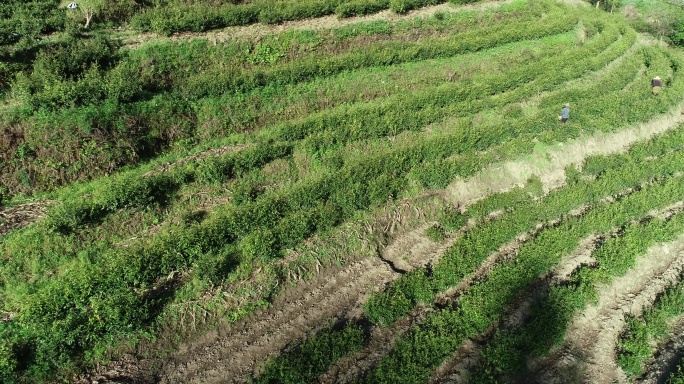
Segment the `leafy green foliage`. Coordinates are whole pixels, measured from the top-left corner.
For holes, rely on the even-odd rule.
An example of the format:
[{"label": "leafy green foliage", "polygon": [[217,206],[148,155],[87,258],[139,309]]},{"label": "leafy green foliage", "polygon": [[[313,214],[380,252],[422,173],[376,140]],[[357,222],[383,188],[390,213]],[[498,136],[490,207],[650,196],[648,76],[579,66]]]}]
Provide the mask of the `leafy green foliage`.
[{"label": "leafy green foliage", "polygon": [[658,299],[651,308],[647,309],[641,316],[626,318],[627,325],[622,337],[618,343],[618,365],[631,377],[639,377],[643,372],[644,361],[653,356],[652,344],[662,342],[667,336],[669,332],[669,321],[684,314],[684,283],[680,282],[668,288]]},{"label": "leafy green foliage", "polygon": [[368,336],[360,326],[349,324],[343,326],[339,329],[328,327],[312,336],[290,351],[267,363],[264,369],[264,373],[255,380],[256,383],[301,383],[310,382],[323,372],[333,363],[345,355],[361,350]]},{"label": "leafy green foliage", "polygon": [[[380,22],[349,26],[332,32],[291,32],[248,42],[210,43],[202,40],[155,44],[124,52],[105,39],[81,38],[39,48],[29,71],[14,80],[13,90],[25,102],[0,116],[9,133],[0,139],[2,178],[13,193],[30,192],[108,173],[115,174],[60,191],[46,221],[0,240],[3,307],[18,315],[0,328],[0,378],[10,380],[25,376],[38,381],[82,363],[84,356],[96,357],[105,345],[146,334],[174,300],[176,286],[238,284],[271,265],[306,240],[368,210],[427,188],[443,188],[457,176],[469,177],[486,165],[529,153],[537,143],[557,142],[578,136],[580,127],[587,132],[616,129],[628,122],[646,121],[680,102],[684,89],[681,55],[661,47],[631,50],[637,35],[618,20],[548,2],[531,1],[487,11],[458,13],[399,23]],[[446,208],[436,238],[462,228],[469,219],[474,225],[435,267],[409,272],[367,303],[367,317],[376,324],[390,324],[471,274],[492,251],[541,222],[559,218],[583,228],[604,228],[611,217],[637,217],[646,206],[598,215],[591,225],[561,216],[584,203],[599,207],[601,198],[639,184],[656,174],[666,178],[679,170],[681,146],[659,140],[657,148],[645,146],[639,150],[663,161],[593,160],[592,173],[579,174],[568,189],[543,199],[540,179],[471,206],[466,212]],[[511,288],[498,296],[490,288],[475,289],[461,312],[430,318],[427,333],[415,332],[415,345],[399,347],[426,352],[415,363],[429,368],[456,349],[461,338],[484,330],[549,259],[509,281],[509,272],[494,276]],[[314,336],[273,364],[265,381],[310,381],[334,361],[365,344],[363,331],[351,330]],[[170,34],[187,23],[199,31],[223,23],[213,9],[186,15],[176,11],[204,6],[160,2],[133,20]],[[310,12],[343,12],[366,12],[360,2],[320,2],[306,10],[307,2],[271,4],[268,9],[241,15],[273,23]],[[128,241],[133,231],[106,232],[127,213],[148,219],[138,240]],[[556,257],[576,240],[575,228],[563,237],[553,234],[538,241]],[[265,287],[227,317],[234,319],[265,303],[276,288]],[[658,72],[668,85],[657,100],[649,97],[648,84],[637,76],[647,63],[646,77]],[[203,149],[218,145],[245,143],[224,153],[217,148],[168,165],[200,141]],[[559,104],[573,101],[573,120],[559,130],[553,123]],[[674,182],[671,191],[654,190],[648,206],[659,206],[680,188]],[[554,308],[575,308],[580,301],[554,293]],[[518,342],[505,342],[490,354],[495,358],[519,347]],[[588,32],[582,45],[574,44],[574,30],[580,20]],[[114,173],[117,169],[153,158],[165,149],[172,149],[164,158]],[[258,6],[258,2],[221,5],[221,12]],[[408,373],[402,380],[424,380],[429,369]],[[507,213],[502,219],[482,219],[498,209]],[[391,3],[403,9],[421,5],[416,1]],[[174,215],[180,204],[187,205],[178,221]],[[217,191],[230,197],[211,201]],[[557,337],[563,327],[548,329]],[[201,215],[194,207],[208,205]]]},{"label": "leafy green foliage", "polygon": [[425,235],[431,240],[435,242],[441,242],[445,237],[445,232],[443,228],[441,226],[437,225],[432,225],[425,230]]},{"label": "leafy green foliage", "polygon": [[[684,185],[681,179],[674,179],[660,185],[654,185],[627,197],[616,203],[597,207],[578,219],[571,219],[557,227],[546,230],[521,249],[514,262],[497,265],[482,282],[478,282],[460,297],[457,307],[429,314],[425,322],[408,336],[398,341],[394,349],[378,366],[371,376],[370,382],[418,382],[427,379],[434,368],[454,353],[463,340],[485,331],[492,322],[500,318],[519,292],[529,286],[534,280],[558,262],[562,256],[575,249],[580,239],[597,231],[607,231],[617,222],[625,223],[644,215],[654,206],[664,206],[676,200]],[[644,225],[638,224],[630,225],[623,240],[606,243],[601,250],[600,269],[585,276],[586,281],[579,281],[578,285],[551,290],[543,308],[544,317],[526,326],[530,333],[500,333],[496,342],[484,352],[486,371],[495,373],[514,371],[525,365],[523,361],[512,359],[505,355],[522,356],[519,349],[537,355],[562,340],[564,329],[573,312],[592,299],[591,290],[595,282],[609,280],[634,264],[634,260],[651,244],[671,239],[684,230],[684,215],[679,214],[669,221],[656,220]],[[411,352],[420,349],[420,354]]]}]

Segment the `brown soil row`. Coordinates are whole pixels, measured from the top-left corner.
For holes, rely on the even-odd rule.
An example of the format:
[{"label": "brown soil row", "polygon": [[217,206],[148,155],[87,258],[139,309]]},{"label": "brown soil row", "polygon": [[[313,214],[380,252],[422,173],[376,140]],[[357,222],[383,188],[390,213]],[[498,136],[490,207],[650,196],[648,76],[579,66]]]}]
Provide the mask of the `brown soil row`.
[{"label": "brown soil row", "polygon": [[[322,273],[321,278],[335,281],[333,285],[322,282],[303,282],[299,292],[312,292],[307,294],[282,294],[281,299],[269,309],[252,315],[242,326],[227,327],[221,331],[221,335],[210,335],[199,343],[191,344],[170,359],[162,371],[162,382],[220,382],[231,376],[236,383],[245,380],[246,376],[259,370],[258,364],[277,354],[281,349],[296,342],[331,319],[343,317],[355,305],[360,305],[370,293],[381,287],[396,276],[384,263],[377,259],[364,261],[368,266],[346,273],[353,277],[336,282],[338,278]],[[580,163],[583,158],[592,154],[617,152],[622,151],[631,144],[677,126],[681,118],[678,109],[654,122],[611,134],[600,134],[595,137],[580,139],[542,151],[523,161],[507,163],[493,168],[508,170],[504,179],[489,168],[467,181],[457,181],[448,190],[452,202],[463,205],[522,184],[536,171],[546,182],[546,188],[551,189],[562,184],[565,165]],[[510,171],[519,169],[531,163],[532,173]],[[438,257],[428,251],[423,260],[427,262]],[[326,297],[325,308],[314,304],[321,303],[321,297]],[[301,296],[314,298],[308,302],[299,301]],[[412,256],[413,265],[419,260]],[[342,288],[345,282],[350,285],[346,289]],[[395,242],[403,241],[400,235]],[[420,233],[418,228],[412,236]],[[543,175],[555,174],[550,178]],[[343,289],[344,295],[338,294]]]},{"label": "brown soil row", "polygon": [[308,334],[324,325],[326,320],[337,319],[362,304],[373,289],[391,279],[393,273],[386,264],[377,259],[366,259],[341,269],[332,274],[322,274],[320,278],[286,291],[280,300],[267,309],[254,314],[233,327],[225,334],[215,334],[198,343],[196,342],[182,347],[180,352],[168,361],[161,372],[161,383],[216,383],[245,382],[250,375],[259,372],[260,364],[269,358],[275,356],[292,343],[302,339]]},{"label": "brown soil row", "polygon": [[599,299],[597,304],[591,305],[574,318],[567,331],[563,347],[553,351],[548,358],[532,363],[531,368],[539,374],[537,382],[552,383],[561,383],[578,376],[581,383],[624,383],[628,382],[624,373],[617,367],[615,350],[619,336],[624,328],[626,315],[637,315],[654,302],[658,294],[678,279],[684,269],[684,236],[680,236],[677,240],[667,244],[661,244],[651,247],[646,254],[639,258],[635,266],[623,276],[615,279],[610,285],[599,287]]}]

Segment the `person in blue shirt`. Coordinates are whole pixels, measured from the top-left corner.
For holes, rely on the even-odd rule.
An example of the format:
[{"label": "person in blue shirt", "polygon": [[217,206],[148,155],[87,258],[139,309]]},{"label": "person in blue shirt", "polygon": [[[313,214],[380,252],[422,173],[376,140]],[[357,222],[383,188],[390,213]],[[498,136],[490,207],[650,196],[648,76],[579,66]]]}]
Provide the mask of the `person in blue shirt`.
[{"label": "person in blue shirt", "polygon": [[561,113],[559,116],[559,120],[563,123],[567,122],[568,118],[569,120],[570,108],[570,104],[568,103],[566,103],[564,107],[561,111]]}]

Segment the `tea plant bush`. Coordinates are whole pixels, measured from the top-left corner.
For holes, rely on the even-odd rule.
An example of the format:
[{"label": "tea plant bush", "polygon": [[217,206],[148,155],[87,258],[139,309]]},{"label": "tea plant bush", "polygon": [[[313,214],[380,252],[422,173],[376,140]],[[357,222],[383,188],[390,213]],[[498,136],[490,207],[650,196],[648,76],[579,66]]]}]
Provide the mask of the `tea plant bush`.
[{"label": "tea plant bush", "polygon": [[681,281],[666,290],[651,307],[646,310],[639,316],[630,316],[626,318],[627,326],[618,342],[617,363],[631,377],[638,377],[642,374],[645,361],[653,356],[653,351],[651,346],[655,343],[661,343],[667,339],[670,330],[669,323],[684,313],[684,285]]},{"label": "tea plant bush", "polygon": [[[449,252],[458,252],[466,255],[456,263],[444,258],[453,257],[448,253],[429,270],[420,270],[403,276],[382,293],[369,301],[367,312],[368,319],[377,321],[380,310],[386,317],[393,308],[413,308],[418,301],[428,306],[433,302],[434,292],[429,291],[432,283],[446,278],[457,281],[460,269],[469,268],[471,257],[473,265],[478,265],[482,259],[475,256],[476,252],[488,255],[495,251],[498,247],[526,230],[534,228],[537,224],[559,219],[558,227],[548,226],[543,231],[561,231],[565,228],[572,228],[583,220],[583,216],[567,216],[566,212],[582,207],[586,210],[602,209],[606,196],[612,196],[649,186],[652,180],[662,180],[676,173],[681,160],[680,150],[684,144],[684,130],[678,129],[647,142],[634,145],[626,154],[591,157],[584,164],[582,174],[589,177],[572,178],[567,185],[538,200],[533,197],[540,193],[539,181],[534,179],[529,180],[526,187],[491,196],[469,208],[465,215],[458,216],[476,221],[477,225],[456,242]],[[545,299],[533,308],[534,327],[524,327],[524,334],[519,330],[497,334],[492,345],[487,347],[484,366],[478,377],[486,379],[482,374],[500,373],[504,370],[523,367],[523,357],[531,351],[522,348],[523,340],[527,343],[537,343],[534,351],[545,351],[550,340],[560,340],[564,331],[564,322],[590,298],[594,296],[587,282],[578,278],[565,287],[552,287],[549,292],[543,291]],[[603,243],[610,252],[620,252],[625,243],[611,240]],[[648,239],[648,230],[639,227],[644,223],[636,223],[637,232],[624,236]],[[489,222],[481,221],[488,212],[504,210],[504,215]],[[630,256],[622,254],[623,260],[636,257],[649,242],[641,243]],[[511,224],[520,219],[531,219],[526,229]],[[297,353],[280,357],[297,361],[303,357]],[[396,352],[408,358],[416,355],[410,352]],[[394,318],[405,316],[408,312],[398,312]],[[421,340],[415,341],[414,348],[421,348]],[[601,225],[612,226],[610,218]],[[680,176],[671,182],[681,183]],[[447,288],[442,287],[434,290],[440,292]],[[487,232],[498,237],[484,236]],[[615,272],[614,267],[606,266],[609,270]],[[411,291],[411,296],[400,294]],[[520,358],[511,359],[511,353]],[[563,296],[570,292],[576,296]],[[422,380],[415,377],[407,381]],[[645,161],[650,167],[643,168]],[[639,168],[643,173],[634,173]],[[584,285],[579,289],[579,281]],[[418,325],[417,333],[423,325]],[[458,227],[464,224],[463,218]],[[529,243],[537,241],[534,237]],[[625,272],[619,268],[617,273]],[[305,366],[297,369],[309,369]]]},{"label": "tea plant bush", "polygon": [[264,371],[255,382],[260,383],[271,383],[275,382],[292,383],[298,383],[311,382],[328,368],[332,362],[347,354],[360,351],[367,336],[361,327],[353,325],[343,325],[338,331],[330,326],[317,333],[296,347],[289,353],[284,354],[265,365]]},{"label": "tea plant bush", "polygon": [[[676,195],[681,192],[683,182],[677,178],[661,184],[649,186],[642,191],[653,192],[647,196],[639,192],[625,197],[616,204],[610,204],[590,210],[578,220],[569,220],[555,228],[542,232],[530,244],[525,244],[513,262],[500,264],[491,271],[483,282],[474,285],[459,298],[458,307],[445,309],[428,315],[425,321],[407,336],[398,341],[394,349],[380,363],[370,377],[370,382],[413,382],[426,380],[434,369],[445,359],[451,356],[465,339],[485,331],[492,322],[500,318],[505,310],[515,298],[517,293],[524,289],[538,276],[557,263],[563,255],[569,253],[578,246],[579,240],[592,233],[607,231],[619,223],[626,223],[644,216],[650,209],[677,201]],[[644,241],[623,243],[613,252],[619,252],[623,257],[601,259],[603,263],[601,271],[588,272],[592,278],[588,284],[598,280],[605,281],[631,266],[635,257],[642,253],[648,244],[673,238],[684,230],[684,220],[680,214],[668,221],[654,221],[645,227],[635,226],[634,237]],[[572,293],[587,298],[586,289],[574,289]],[[554,337],[543,340],[558,340],[559,334],[555,333]],[[554,328],[547,328],[553,334]]]},{"label": "tea plant bush", "polygon": [[[504,25],[494,15],[509,15],[511,21],[519,17],[533,20],[536,16],[555,8],[548,5],[531,5],[526,12],[518,12],[518,7],[504,7],[500,10],[442,19],[434,21],[448,37],[420,39],[406,49],[400,42],[407,33],[432,34],[432,25],[397,25],[393,36],[377,31],[382,37],[378,43],[364,44],[362,50],[349,45],[340,52],[335,41],[322,43],[325,34],[291,33],[256,44],[225,43],[218,48],[206,42],[170,43],[123,53],[110,40],[95,37],[74,39],[41,49],[31,71],[20,74],[13,85],[13,94],[22,105],[3,114],[5,132],[13,139],[2,143],[3,182],[12,194],[51,189],[63,184],[112,172],[122,166],[140,163],[179,143],[191,143],[205,136],[206,117],[202,112],[203,105],[215,105],[216,111],[210,118],[212,122],[224,120],[223,100],[250,100],[252,91],[278,89],[346,71],[451,56],[467,50],[480,50],[498,46],[510,41],[550,35],[573,27],[572,22],[553,28],[531,30],[526,34],[501,34],[477,40],[476,45],[465,46],[463,39],[448,38],[450,30],[455,36],[477,23]],[[244,126],[236,119],[221,124],[209,134],[227,135],[242,132]],[[69,68],[55,59],[77,51],[93,57],[70,57],[68,63],[79,63],[78,68]],[[13,157],[21,145],[29,149],[20,160]],[[298,56],[300,51],[308,52],[315,48],[322,53]],[[263,116],[262,111],[256,109],[251,116]],[[50,129],[56,125],[63,129]]]}]

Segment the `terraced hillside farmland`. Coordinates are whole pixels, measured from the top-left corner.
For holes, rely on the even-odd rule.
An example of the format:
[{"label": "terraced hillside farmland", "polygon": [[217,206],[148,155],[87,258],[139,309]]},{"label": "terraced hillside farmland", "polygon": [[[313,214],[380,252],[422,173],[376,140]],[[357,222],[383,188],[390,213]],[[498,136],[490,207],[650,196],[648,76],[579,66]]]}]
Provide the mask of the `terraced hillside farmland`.
[{"label": "terraced hillside farmland", "polygon": [[[13,152],[2,159],[5,201],[0,209],[0,373],[3,382],[98,381],[179,383],[273,382],[302,383],[619,382],[681,380],[682,275],[684,267],[684,53],[632,30],[622,18],[576,2],[521,0],[468,6],[444,5],[404,16],[347,20],[331,28],[318,20],[297,21],[252,35],[250,25],[204,35],[146,36],[134,44],[120,46],[103,37],[67,42],[36,58],[36,64],[97,47],[98,54],[76,75],[45,79],[47,68],[37,64],[16,78],[2,108],[4,146]],[[663,92],[653,97],[649,81],[655,76],[663,78]],[[556,118],[564,104],[571,103],[570,119],[564,124]],[[143,17],[160,18],[163,10]]]}]

